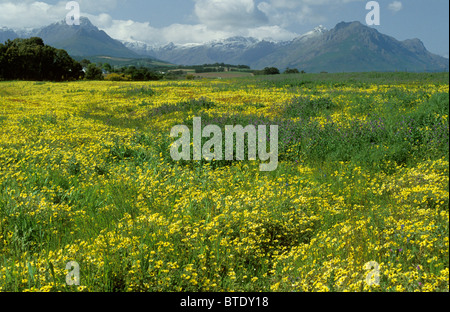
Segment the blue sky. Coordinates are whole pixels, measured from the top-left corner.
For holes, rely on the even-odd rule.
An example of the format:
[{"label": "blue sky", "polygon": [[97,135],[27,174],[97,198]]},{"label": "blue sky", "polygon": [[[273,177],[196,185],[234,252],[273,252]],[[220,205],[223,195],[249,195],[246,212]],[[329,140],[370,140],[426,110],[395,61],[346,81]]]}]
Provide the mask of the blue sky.
[{"label": "blue sky", "polygon": [[[321,24],[331,30],[340,21],[359,21],[365,25],[367,11],[365,7],[368,1],[362,0],[167,0],[163,1],[145,0],[79,0],[81,15],[89,17],[94,24],[116,39],[142,41],[150,44],[183,43],[199,43],[237,35],[252,36],[260,39],[269,38],[276,40],[289,40],[308,31]],[[449,0],[380,0],[380,26],[372,26],[382,33],[392,36],[400,40],[419,38],[431,52],[448,57],[449,45]],[[65,7],[68,1],[48,0],[0,0],[0,27],[5,26],[14,29],[40,27],[64,19],[68,11]]]}]

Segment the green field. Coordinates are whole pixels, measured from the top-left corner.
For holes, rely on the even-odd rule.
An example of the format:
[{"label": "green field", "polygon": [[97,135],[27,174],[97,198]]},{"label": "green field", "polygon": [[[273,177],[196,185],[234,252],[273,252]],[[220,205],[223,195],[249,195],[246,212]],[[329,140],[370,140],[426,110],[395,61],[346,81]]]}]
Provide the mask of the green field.
[{"label": "green field", "polygon": [[[315,292],[324,291],[449,292],[449,202],[448,198],[449,124],[449,73],[420,74],[400,73],[350,73],[345,74],[308,74],[149,82],[0,82],[0,291],[85,291],[106,292],[149,291],[202,292],[236,291]],[[170,152],[171,142],[170,129],[177,124],[192,127],[193,117],[201,117],[203,125],[212,124],[224,129],[226,125],[279,125],[278,168],[271,172],[259,171],[260,160],[173,161]],[[71,273],[70,260],[79,264],[80,285],[67,285],[66,276]]]}]

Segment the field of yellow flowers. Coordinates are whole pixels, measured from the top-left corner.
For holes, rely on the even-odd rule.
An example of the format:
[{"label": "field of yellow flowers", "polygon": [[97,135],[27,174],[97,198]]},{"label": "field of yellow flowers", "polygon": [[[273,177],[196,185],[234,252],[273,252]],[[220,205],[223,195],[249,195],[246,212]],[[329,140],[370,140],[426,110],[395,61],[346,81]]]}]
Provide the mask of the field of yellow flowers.
[{"label": "field of yellow flowers", "polygon": [[[448,74],[374,74],[349,75],[313,74],[215,80],[140,82],[0,82],[0,291],[211,291],[300,291],[305,292],[328,291],[449,291],[449,235],[448,148],[449,140],[448,115],[449,91]],[[170,155],[170,128],[179,124],[190,126],[197,115],[205,125],[279,125],[279,166],[274,172],[259,172],[259,160],[227,161],[173,161]],[[79,265],[80,285],[66,285],[67,265],[72,260]]]}]

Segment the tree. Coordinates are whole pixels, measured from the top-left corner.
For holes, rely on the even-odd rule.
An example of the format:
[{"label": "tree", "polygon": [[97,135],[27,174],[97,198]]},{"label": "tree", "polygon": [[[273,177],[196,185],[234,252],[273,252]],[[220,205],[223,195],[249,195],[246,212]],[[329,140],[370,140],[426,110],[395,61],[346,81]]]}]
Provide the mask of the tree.
[{"label": "tree", "polygon": [[274,67],[265,67],[263,71],[264,75],[273,75],[280,74],[279,69]]},{"label": "tree", "polygon": [[87,68],[85,75],[85,78],[88,80],[103,80],[103,74],[102,69],[95,64],[91,63],[90,63]]},{"label": "tree", "polygon": [[286,71],[285,69],[284,74],[296,74],[300,73],[298,69],[294,68],[295,69],[286,68]]},{"label": "tree", "polygon": [[103,69],[107,72],[109,73],[112,72],[112,66],[108,63],[103,63],[102,68]]},{"label": "tree", "polygon": [[6,52],[6,46],[2,44],[0,44],[0,80],[3,76],[4,77],[5,68],[7,64],[5,56]]},{"label": "tree", "polygon": [[53,65],[54,69],[54,80],[58,81],[65,80],[76,80],[83,76],[82,72],[82,68],[81,64],[75,61],[70,57],[66,51],[61,49],[56,49],[55,53]]},{"label": "tree", "polygon": [[59,50],[49,46],[45,45],[42,39],[38,37],[33,37],[28,39],[24,39],[18,38],[13,41],[9,40],[4,44],[0,44],[0,78],[12,80],[14,79],[25,80],[45,80],[58,81],[79,79],[83,74],[81,65],[70,57],[65,50]]},{"label": "tree", "polygon": [[131,66],[126,68],[122,68],[120,71],[131,78],[131,80],[136,81],[145,81],[158,80],[162,79],[162,75],[154,72],[144,67],[136,68],[135,66]]},{"label": "tree", "polygon": [[128,76],[127,76],[123,73],[111,73],[107,75],[106,74],[105,80],[112,81],[129,81],[132,79]]},{"label": "tree", "polygon": [[80,61],[80,63],[83,68],[87,68],[90,63],[91,65],[91,61],[87,59],[82,59],[84,60]]}]

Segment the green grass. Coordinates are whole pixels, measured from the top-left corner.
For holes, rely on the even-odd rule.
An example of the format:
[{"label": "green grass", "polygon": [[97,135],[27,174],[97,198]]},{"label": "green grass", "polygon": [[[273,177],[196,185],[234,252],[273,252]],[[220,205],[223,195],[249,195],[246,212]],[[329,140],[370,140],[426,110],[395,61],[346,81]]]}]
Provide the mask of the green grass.
[{"label": "green grass", "polygon": [[[246,90],[253,84],[262,89],[283,88],[294,95],[293,100],[273,106],[277,117],[238,113],[216,116],[212,113],[222,105],[204,96],[153,108],[152,101],[163,91],[155,85],[129,86],[102,93],[104,97],[133,102],[129,110],[141,109],[142,117],[134,118],[122,112],[128,108],[90,101],[90,88],[78,90],[86,95],[86,102],[74,115],[45,114],[17,116],[4,109],[0,118],[0,128],[12,120],[28,139],[26,143],[0,144],[0,291],[38,290],[50,284],[53,291],[78,291],[65,285],[65,263],[73,259],[80,264],[83,284],[89,291],[317,291],[326,286],[330,290],[366,291],[362,266],[370,260],[383,264],[381,284],[375,291],[395,291],[400,284],[406,292],[436,285],[431,291],[448,291],[445,272],[448,267],[448,92],[431,94],[420,88],[420,84],[448,85],[448,74],[356,73],[351,74],[301,74],[232,79],[230,84],[213,85],[217,92]],[[200,116],[204,125],[211,122],[222,128],[229,124],[279,124],[279,169],[261,174],[256,162],[174,162],[167,147],[172,143],[165,130],[148,121],[175,115],[183,116],[172,123],[192,126],[192,116]],[[346,110],[357,117],[347,127],[331,121],[333,115]],[[374,84],[392,86],[386,93],[364,93]],[[247,103],[242,110],[266,108],[258,103]],[[67,141],[51,140],[58,133],[64,133]],[[401,87],[409,84],[419,86],[416,91]],[[338,96],[346,96],[345,104],[337,100]],[[197,88],[196,82],[182,87]],[[322,124],[315,118],[329,121]]]}]

